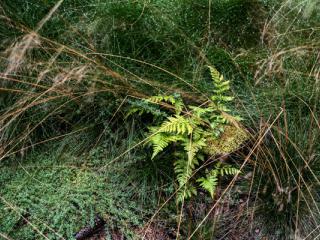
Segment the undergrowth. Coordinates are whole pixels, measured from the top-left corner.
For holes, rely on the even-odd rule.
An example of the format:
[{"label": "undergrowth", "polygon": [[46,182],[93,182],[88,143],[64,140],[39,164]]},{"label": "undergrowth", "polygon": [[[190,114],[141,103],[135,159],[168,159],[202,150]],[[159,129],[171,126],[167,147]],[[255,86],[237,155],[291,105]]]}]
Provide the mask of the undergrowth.
[{"label": "undergrowth", "polygon": [[[155,232],[158,223],[170,228],[171,238],[190,239],[316,239],[319,235],[319,199],[318,195],[319,173],[319,91],[320,7],[317,0],[289,0],[285,1],[209,0],[110,1],[90,0],[63,1],[43,0],[12,1],[2,0],[0,7],[0,170],[1,185],[0,235],[20,239],[59,239],[58,233],[70,240],[75,231],[92,220],[96,212],[108,220],[106,233],[121,232],[128,237],[140,237]],[[167,98],[183,101],[182,111],[199,113],[213,94],[212,81],[206,72],[208,66],[214,66],[230,81],[233,100],[232,106],[228,106],[233,114],[243,117],[242,123],[251,137],[241,149],[232,149],[224,159],[212,152],[212,160],[236,166],[242,174],[227,180],[220,178],[212,199],[201,192],[182,207],[174,202],[176,191],[172,152],[180,147],[176,143],[168,146],[151,162],[152,150],[142,147],[149,140],[143,133],[151,126],[158,126],[179,107],[173,105],[163,112],[158,105],[144,103],[152,96],[172,96]],[[128,108],[133,105],[144,109],[145,114],[128,118]],[[214,168],[215,164],[202,162],[193,168],[195,172],[205,168]],[[222,138],[214,143],[220,146],[226,139]],[[192,109],[188,106],[202,106]]]},{"label": "undergrowth", "polygon": [[[145,221],[152,213],[157,205],[159,188],[162,188],[160,179],[167,179],[168,175],[155,178],[154,175],[156,171],[155,166],[137,167],[144,162],[142,153],[133,153],[124,155],[122,160],[110,165],[114,156],[128,147],[128,142],[119,141],[119,146],[116,150],[110,141],[105,141],[87,154],[73,155],[61,150],[61,145],[49,145],[50,149],[55,146],[56,150],[46,151],[46,146],[31,154],[26,159],[9,159],[1,164],[1,194],[0,229],[12,239],[42,239],[44,235],[49,239],[72,239],[77,232],[87,225],[92,223],[96,216],[102,217],[107,223],[105,227],[107,239],[112,239],[114,232],[131,239],[137,239],[139,231]],[[170,186],[165,186],[163,190],[167,189],[170,193]]]},{"label": "undergrowth", "polygon": [[[238,116],[233,116],[228,107],[228,103],[232,101],[233,97],[226,95],[230,88],[230,83],[213,67],[209,67],[210,73],[212,79],[213,93],[209,103],[204,103],[199,106],[186,105],[179,95],[163,95],[153,96],[134,106],[129,112],[129,116],[133,113],[138,112],[141,116],[145,113],[152,113],[157,117],[162,116],[167,118],[156,121],[157,125],[149,127],[149,134],[148,141],[152,144],[153,153],[151,159],[153,159],[171,145],[175,145],[172,156],[175,159],[174,164],[174,169],[178,182],[177,201],[181,202],[197,194],[197,189],[195,185],[191,180],[195,174],[195,169],[200,163],[205,161],[207,155],[210,158],[219,155],[228,154],[237,150],[240,146],[248,137],[238,122],[242,119]],[[235,175],[239,173],[238,169],[230,165],[221,166],[221,162],[211,166],[212,169],[205,168],[206,172],[204,176],[198,177],[195,181],[214,198],[219,176],[230,175]],[[154,110],[147,104],[156,104],[160,106],[165,106],[173,113],[169,114],[159,108]]]}]

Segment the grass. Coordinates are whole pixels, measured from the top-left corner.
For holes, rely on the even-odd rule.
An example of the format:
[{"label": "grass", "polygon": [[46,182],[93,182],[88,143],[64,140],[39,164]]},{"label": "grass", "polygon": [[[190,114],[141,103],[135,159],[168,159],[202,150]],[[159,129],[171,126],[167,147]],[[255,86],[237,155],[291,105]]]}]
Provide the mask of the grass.
[{"label": "grass", "polygon": [[[181,239],[226,239],[238,238],[300,239],[315,239],[319,234],[318,163],[320,154],[319,135],[319,41],[319,5],[316,0],[302,1],[190,0],[128,1],[63,1],[30,1],[4,1],[0,7],[0,154],[1,174],[0,233],[13,239],[59,239],[58,233],[69,240],[79,228],[91,221],[96,212],[108,219],[107,234],[118,230],[128,237],[137,237],[136,228],[148,232],[152,227],[164,225],[164,229],[180,227]],[[200,194],[182,209],[174,204],[174,185],[171,161],[164,158],[160,162],[149,161],[150,150],[143,150],[144,132],[152,120],[149,116],[125,119],[129,103],[159,93],[180,93],[187,103],[200,104],[211,94],[210,81],[205,71],[207,65],[214,65],[230,80],[236,101],[233,110],[246,119],[242,123],[251,131],[252,139],[241,150],[230,155],[228,161],[242,169],[243,174],[230,182],[222,178],[219,192],[213,202]]]}]

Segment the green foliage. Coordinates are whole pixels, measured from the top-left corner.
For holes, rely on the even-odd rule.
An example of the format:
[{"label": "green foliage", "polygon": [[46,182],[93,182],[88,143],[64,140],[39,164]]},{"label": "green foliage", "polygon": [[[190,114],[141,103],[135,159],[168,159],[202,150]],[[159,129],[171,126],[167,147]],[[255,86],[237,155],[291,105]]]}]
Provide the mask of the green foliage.
[{"label": "green foliage", "polygon": [[[319,151],[319,71],[319,1],[233,0],[169,0],[151,1],[137,0],[120,1],[74,0],[64,2],[40,30],[35,44],[29,45],[18,69],[0,80],[0,154],[16,152],[11,161],[16,162],[19,154],[24,155],[48,141],[59,141],[61,154],[68,150],[77,155],[107,138],[115,140],[107,149],[96,148],[87,164],[94,168],[114,149],[120,144],[111,136],[129,122],[121,116],[134,113],[145,117],[139,127],[154,121],[150,131],[149,139],[154,148],[152,163],[131,154],[142,162],[119,167],[125,178],[113,168],[106,179],[110,185],[110,190],[89,169],[52,171],[59,179],[52,179],[49,170],[31,170],[27,162],[23,167],[43,182],[61,189],[61,195],[38,186],[38,182],[30,181],[21,170],[1,165],[1,193],[25,210],[29,205],[42,221],[48,218],[38,209],[53,206],[62,211],[53,211],[49,216],[58,221],[48,224],[56,229],[74,219],[75,212],[67,206],[67,212],[55,202],[64,197],[69,203],[74,196],[85,202],[86,194],[96,192],[85,181],[95,182],[107,189],[108,196],[101,194],[106,203],[99,205],[95,198],[88,197],[88,202],[105,211],[105,205],[116,206],[106,212],[115,218],[112,222],[124,229],[133,216],[131,209],[141,209],[134,204],[127,208],[127,204],[138,196],[148,203],[149,195],[144,192],[152,193],[153,207],[158,203],[154,193],[164,189],[149,182],[161,176],[163,169],[171,176],[175,168],[179,173],[182,193],[189,197],[196,193],[197,179],[203,178],[208,192],[212,194],[216,182],[210,170],[196,171],[207,157],[231,152],[247,139],[247,133],[237,126],[236,115],[244,116],[247,125],[260,142],[265,130],[283,109],[280,122],[276,122],[263,140],[268,142],[249,156],[247,168],[255,173],[243,194],[249,192],[248,205],[254,219],[229,217],[241,220],[246,233],[249,221],[261,231],[258,235],[241,237],[228,228],[219,238],[227,239],[236,236],[242,239],[260,238],[284,239],[294,232],[294,238],[308,234],[319,225],[318,207]],[[25,38],[49,12],[57,0],[32,0],[22,1],[2,0],[0,8],[0,69],[3,74],[11,61],[8,56],[14,46],[25,46]],[[225,91],[216,71],[214,85],[222,85],[220,90],[214,88],[213,104],[190,106],[201,92],[202,96],[211,94],[211,83],[203,75],[204,65],[213,64],[232,82],[235,99],[231,101]],[[146,98],[159,92],[164,93],[151,101],[129,100],[133,107],[131,113],[122,113],[123,97]],[[0,230],[5,223],[19,222],[22,217],[9,213],[1,204]],[[79,176],[80,190],[90,188],[88,192],[78,193],[68,179],[76,172]],[[29,227],[16,233],[18,239],[37,238]],[[80,213],[84,218],[94,212],[83,202]],[[115,204],[122,195],[124,209],[119,215],[119,206]],[[141,176],[133,181],[139,188],[133,188],[128,182],[136,174]],[[130,138],[122,137],[129,143],[119,154],[133,146]],[[54,158],[40,155],[40,159],[54,163]],[[17,196],[8,193],[13,189],[22,189]],[[110,77],[109,70],[116,72],[121,78]],[[136,126],[130,130],[136,135],[141,135]],[[212,235],[204,237],[199,233],[199,239],[213,239]],[[316,238],[319,234],[315,231],[307,238]],[[54,147],[42,150],[51,155]],[[220,230],[230,225],[222,221]],[[25,188],[16,188],[21,185],[25,182],[29,184]],[[179,92],[183,98],[178,95],[167,95],[172,92]],[[50,197],[36,195],[42,191]],[[242,161],[244,156],[237,156],[236,160]],[[161,126],[165,123],[166,132],[161,130]],[[67,76],[65,82],[56,81]],[[208,226],[212,228],[212,221],[207,221]],[[166,161],[172,159],[174,167]],[[122,193],[113,195],[120,188]],[[44,225],[31,218],[38,225]]]},{"label": "green foliage", "polygon": [[[320,146],[318,142],[313,140],[320,138],[320,128],[316,127],[312,127],[312,118],[310,115],[316,114],[319,118],[319,112],[315,113],[309,111],[305,109],[301,109],[292,113],[287,112],[285,116],[281,116],[276,123],[277,127],[272,128],[267,138],[254,156],[254,160],[256,164],[257,177],[252,180],[252,191],[259,197],[256,208],[257,213],[255,224],[260,225],[267,235],[272,236],[276,231],[279,239],[285,238],[286,236],[293,235],[296,228],[299,228],[299,236],[306,236],[312,232],[310,236],[312,239],[320,233],[316,227],[320,217],[318,209],[320,199],[317,193],[318,189],[319,177],[320,170],[319,165],[320,158],[312,154],[320,150]],[[279,125],[281,129],[287,126],[287,135],[279,134]],[[301,227],[307,222],[307,226]],[[308,222],[310,217],[312,221]],[[296,99],[297,102],[301,101]]]},{"label": "green foliage", "polygon": [[[209,67],[210,73],[214,87],[213,94],[211,97],[211,102],[206,105],[194,106],[190,105],[186,106],[179,95],[160,95],[152,97],[143,101],[154,103],[167,108],[172,113],[165,120],[159,121],[158,126],[149,127],[149,135],[148,139],[152,146],[153,150],[152,159],[165,150],[169,146],[175,143],[174,158],[174,169],[179,187],[177,199],[179,202],[196,194],[196,189],[192,180],[196,168],[204,159],[204,154],[210,145],[207,144],[214,139],[219,142],[220,137],[223,135],[225,127],[231,126],[237,122],[238,117],[234,117],[225,113],[230,111],[226,105],[233,100],[233,97],[227,95],[230,88],[230,82],[225,80],[223,76],[213,67]],[[205,176],[195,181],[199,182],[201,187],[208,191],[213,198],[214,191],[218,176],[226,174],[231,175],[238,172],[228,166],[221,167],[216,163],[216,168]],[[241,142],[237,142],[233,148],[229,148],[227,153],[223,148],[215,154],[229,153],[235,150],[246,138],[242,138]],[[164,103],[169,104],[169,106],[163,105]],[[238,125],[239,131],[242,131]]]},{"label": "green foliage", "polygon": [[[207,38],[213,42],[220,42],[227,45],[247,48],[256,45],[259,40],[259,34],[260,28],[263,23],[264,9],[264,5],[262,1],[248,0],[214,0],[210,1],[202,0],[185,0],[181,5],[182,10],[180,14],[181,14],[180,24],[186,33],[195,38],[198,32],[203,34],[208,34]],[[207,28],[210,23],[210,29]]]},{"label": "green foliage", "polygon": [[156,171],[151,167],[138,167],[142,158],[142,154],[137,152],[123,156],[122,160],[113,163],[107,168],[103,168],[115,157],[127,149],[129,140],[118,142],[118,150],[113,144],[118,136],[108,140],[85,155],[75,156],[65,152],[61,153],[59,144],[44,146],[50,149],[58,149],[44,154],[44,148],[22,160],[18,159],[2,162],[0,166],[0,231],[13,239],[23,239],[27,240],[42,239],[41,233],[45,235],[50,239],[74,239],[74,234],[81,229],[92,222],[97,214],[106,220],[106,235],[112,236],[113,232],[119,232],[128,239],[138,239],[135,229],[141,228],[147,216],[152,214],[157,203],[157,183],[154,177]]},{"label": "green foliage", "polygon": [[181,113],[184,107],[184,104],[180,97],[180,95],[174,95],[164,96],[158,95],[160,96],[153,96],[148,99],[151,103],[160,104],[162,103],[160,102],[166,102],[172,105],[173,105],[175,112],[178,116]]},{"label": "green foliage", "polygon": [[236,168],[229,165],[227,165],[221,166],[221,163],[220,162],[216,163],[213,169],[209,171],[207,169],[205,177],[202,177],[198,179],[197,180],[202,188],[209,192],[211,197],[214,198],[215,190],[218,183],[218,177],[221,176],[230,175],[232,176],[240,173],[240,170]]}]

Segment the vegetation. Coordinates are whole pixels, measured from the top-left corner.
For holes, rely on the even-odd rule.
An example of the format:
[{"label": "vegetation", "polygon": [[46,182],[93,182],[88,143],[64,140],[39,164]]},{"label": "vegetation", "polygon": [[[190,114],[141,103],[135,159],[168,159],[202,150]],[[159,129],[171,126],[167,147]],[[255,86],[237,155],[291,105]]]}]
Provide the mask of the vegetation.
[{"label": "vegetation", "polygon": [[0,239],[74,239],[76,233],[100,216],[106,222],[100,238],[107,239],[316,239],[320,233],[319,187],[320,133],[319,90],[320,6],[317,0],[291,0],[285,1],[263,0],[160,0],[156,1],[46,0],[9,1],[2,0],[0,7]]},{"label": "vegetation", "polygon": [[[176,159],[174,163],[174,170],[177,176],[177,180],[179,184],[179,189],[177,193],[177,200],[180,202],[198,193],[190,180],[195,173],[195,168],[205,158],[204,154],[207,153],[213,157],[219,154],[227,154],[236,150],[246,139],[246,133],[238,124],[239,117],[234,117],[226,113],[230,111],[225,104],[234,98],[224,95],[230,88],[229,81],[225,81],[222,75],[213,67],[209,67],[215,89],[210,102],[204,107],[205,103],[198,106],[185,106],[180,96],[169,95],[165,96],[160,95],[151,97],[145,101],[160,105],[167,103],[171,105],[170,110],[174,112],[164,120],[157,126],[150,127],[150,135],[148,140],[152,143],[153,150],[152,159],[171,144],[181,145],[182,149],[178,149],[173,152]],[[213,199],[219,175],[234,175],[240,171],[232,166],[227,165],[220,168],[220,164],[216,164],[214,168],[207,172],[205,176],[197,179],[201,187],[208,191]],[[134,107],[130,113],[139,111],[140,115],[144,113],[144,109],[149,110],[149,109],[140,104],[140,108]],[[166,116],[166,113],[159,114],[159,111],[155,111],[155,116]]]}]

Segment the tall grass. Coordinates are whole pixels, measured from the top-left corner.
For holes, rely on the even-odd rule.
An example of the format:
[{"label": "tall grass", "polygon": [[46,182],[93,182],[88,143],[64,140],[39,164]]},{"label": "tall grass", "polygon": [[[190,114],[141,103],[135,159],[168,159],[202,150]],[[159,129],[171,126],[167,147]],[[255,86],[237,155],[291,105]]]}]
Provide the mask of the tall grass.
[{"label": "tall grass", "polygon": [[[251,237],[277,239],[315,239],[319,234],[319,202],[317,189],[319,182],[319,90],[320,63],[319,6],[316,0],[298,1],[195,0],[129,1],[30,1],[2,1],[0,8],[0,39],[1,43],[0,82],[0,161],[14,161],[14,158],[27,157],[42,146],[57,146],[75,156],[99,149],[100,144],[115,136],[126,139],[126,134],[120,135],[116,134],[127,122],[124,118],[128,99],[141,99],[156,93],[180,93],[187,102],[202,103],[210,94],[210,79],[206,78],[205,66],[213,64],[230,80],[238,103],[232,108],[245,118],[244,123],[252,134],[252,139],[238,152],[231,154],[228,160],[242,168],[243,175],[226,184],[222,181],[221,189],[213,203],[203,196],[187,204],[186,209],[176,211],[172,199],[159,188],[159,208],[147,222],[144,229],[146,234],[154,219],[171,217],[167,224],[174,226],[175,214],[182,216],[181,238],[212,239],[214,235],[218,239],[247,239]],[[125,149],[119,148],[116,140],[112,148],[121,149],[117,156],[112,156],[112,164],[141,146],[145,137],[140,133],[152,119],[137,119],[131,130],[136,142]],[[171,168],[169,163],[162,162],[158,168],[163,169]],[[149,155],[143,155],[142,164],[156,166],[145,160]],[[152,170],[142,168],[141,174],[149,175]],[[236,230],[235,223],[241,227]]]}]

